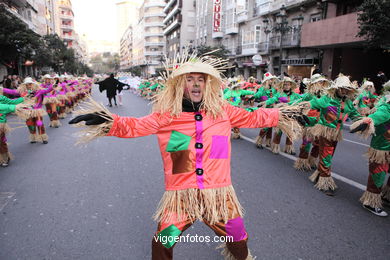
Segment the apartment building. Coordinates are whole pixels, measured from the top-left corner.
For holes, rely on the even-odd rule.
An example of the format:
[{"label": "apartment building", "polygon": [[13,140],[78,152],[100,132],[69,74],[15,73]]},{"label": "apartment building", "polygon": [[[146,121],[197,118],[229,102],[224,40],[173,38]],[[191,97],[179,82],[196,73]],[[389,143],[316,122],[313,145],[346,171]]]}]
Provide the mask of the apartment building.
[{"label": "apartment building", "polygon": [[[364,1],[353,1],[349,0],[343,1],[325,1],[323,4],[323,9],[326,14],[323,19],[317,20],[302,26],[302,34],[301,47],[307,49],[314,49],[318,51],[321,63],[320,63],[323,73],[334,79],[340,72],[351,76],[355,80],[361,81],[364,78],[369,78],[374,81],[377,79],[377,71],[383,70],[388,76],[390,72],[389,59],[390,61],[390,53],[379,49],[368,50],[364,48],[364,39],[356,37],[359,30],[357,8]],[[379,82],[374,83],[379,84]]]},{"label": "apartment building", "polygon": [[157,75],[162,68],[162,64],[165,48],[165,43],[163,31],[164,25],[163,21],[165,16],[163,11],[166,4],[163,0],[145,0],[139,10],[139,21],[133,28],[133,47],[132,51],[133,65],[139,67],[143,76],[148,77]]},{"label": "apartment building", "polygon": [[124,33],[120,41],[120,70],[122,71],[129,70],[133,64],[133,57],[132,53],[133,47],[133,30],[132,26],[129,26]]},{"label": "apartment building", "polygon": [[165,0],[166,4],[165,8],[163,10],[166,16],[163,21],[164,25],[164,35],[166,38],[166,53],[167,57],[173,57],[176,52],[181,52],[185,48],[194,46],[195,36],[196,31],[195,26],[196,25],[195,14],[196,1],[172,0]]}]

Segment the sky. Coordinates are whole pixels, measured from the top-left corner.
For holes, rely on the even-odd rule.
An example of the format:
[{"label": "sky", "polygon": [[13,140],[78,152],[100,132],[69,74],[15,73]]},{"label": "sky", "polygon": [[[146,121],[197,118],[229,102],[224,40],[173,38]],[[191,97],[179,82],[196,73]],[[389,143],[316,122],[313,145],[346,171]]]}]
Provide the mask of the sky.
[{"label": "sky", "polygon": [[80,35],[85,35],[87,39],[87,45],[90,52],[99,51],[97,52],[112,51],[119,51],[119,41],[117,41],[116,26],[117,24],[115,0],[71,0],[74,14],[74,24],[76,32]]}]

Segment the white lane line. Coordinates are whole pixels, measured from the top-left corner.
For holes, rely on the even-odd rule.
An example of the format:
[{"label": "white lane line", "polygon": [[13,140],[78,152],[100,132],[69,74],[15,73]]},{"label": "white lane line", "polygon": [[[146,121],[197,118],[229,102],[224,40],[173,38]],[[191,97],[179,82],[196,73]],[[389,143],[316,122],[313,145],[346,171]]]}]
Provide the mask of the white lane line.
[{"label": "white lane line", "polygon": [[371,146],[363,143],[361,143],[347,139],[342,139],[345,141],[353,143],[367,147],[369,147]]},{"label": "white lane line", "polygon": [[[347,178],[342,176],[341,175],[334,172],[331,172],[331,173],[334,178],[346,183],[363,191],[367,190],[366,189],[366,186]],[[285,157],[291,160],[296,161],[297,159],[298,158],[292,155],[281,152],[280,152],[280,155]],[[255,140],[245,136],[244,137],[241,133],[241,138],[245,140],[254,144],[257,142]],[[267,147],[263,147],[269,150],[271,150],[271,149]]]}]

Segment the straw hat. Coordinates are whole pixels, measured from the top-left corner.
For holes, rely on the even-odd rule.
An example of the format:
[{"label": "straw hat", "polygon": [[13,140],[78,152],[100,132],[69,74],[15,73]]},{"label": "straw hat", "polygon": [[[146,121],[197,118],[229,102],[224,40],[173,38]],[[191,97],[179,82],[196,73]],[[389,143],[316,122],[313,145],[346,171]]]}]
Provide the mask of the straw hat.
[{"label": "straw hat", "polygon": [[231,89],[232,89],[232,90],[237,88],[241,88],[242,84],[238,82],[234,84],[231,84],[233,85],[229,88]]},{"label": "straw hat", "polygon": [[310,82],[311,82],[309,78],[303,78],[302,81],[302,83],[306,85],[310,84]]},{"label": "straw hat", "polygon": [[49,79],[53,79],[53,77],[49,74],[45,74],[42,78],[42,80]]},{"label": "straw hat", "polygon": [[298,86],[297,82],[292,79],[289,77],[284,77],[282,81],[281,82],[281,86],[284,86],[284,83],[289,82],[293,83],[293,84],[292,88],[294,89],[298,87]]},{"label": "straw hat", "polygon": [[327,88],[325,89],[329,90],[343,88],[354,91],[357,91],[357,87],[356,84],[352,84],[352,83],[348,77],[342,74],[339,74],[339,75],[333,83]]},{"label": "straw hat", "polygon": [[329,80],[325,78],[325,77],[320,74],[313,74],[310,79],[310,84],[312,84],[323,81],[328,82],[329,82]]},{"label": "straw hat", "polygon": [[360,87],[364,90],[368,89],[370,87],[374,88],[372,87],[374,87],[374,83],[373,82],[368,80],[364,80],[362,86]]},{"label": "straw hat", "polygon": [[212,78],[213,83],[221,85],[223,76],[222,72],[226,71],[229,67],[227,65],[229,61],[209,55],[213,52],[206,53],[202,56],[197,56],[197,53],[190,54],[187,48],[181,55],[174,58],[166,61],[164,65],[165,65],[166,72],[161,76],[165,77],[167,87],[171,82],[175,82],[178,77],[186,74],[193,73],[201,73],[206,74]]},{"label": "straw hat", "polygon": [[22,84],[28,85],[26,84],[32,84],[37,85],[37,83],[30,77],[26,77],[23,82]]},{"label": "straw hat", "polygon": [[279,80],[277,77],[268,72],[264,74],[264,79],[263,77],[262,84],[263,84],[267,81],[272,79],[276,79]]}]

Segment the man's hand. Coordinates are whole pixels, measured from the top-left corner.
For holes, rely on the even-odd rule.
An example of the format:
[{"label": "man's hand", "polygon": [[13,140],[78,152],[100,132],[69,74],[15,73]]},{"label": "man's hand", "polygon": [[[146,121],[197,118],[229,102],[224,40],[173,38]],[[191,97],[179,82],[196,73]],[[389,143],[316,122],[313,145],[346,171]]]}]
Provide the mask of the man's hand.
[{"label": "man's hand", "polygon": [[98,125],[108,121],[108,120],[101,116],[97,114],[92,113],[90,114],[86,114],[78,116],[69,121],[69,124],[74,124],[78,123],[82,121],[85,121],[85,125]]}]

